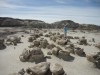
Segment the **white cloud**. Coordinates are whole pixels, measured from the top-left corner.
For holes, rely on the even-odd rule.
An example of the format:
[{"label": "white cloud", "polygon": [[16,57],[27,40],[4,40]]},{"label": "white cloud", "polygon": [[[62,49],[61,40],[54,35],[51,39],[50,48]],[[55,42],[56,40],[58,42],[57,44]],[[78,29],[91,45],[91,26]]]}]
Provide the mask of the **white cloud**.
[{"label": "white cloud", "polygon": [[[66,2],[66,0],[54,0],[58,3],[63,4],[67,3]],[[67,0],[68,1],[70,0]]]},{"label": "white cloud", "polygon": [[[73,7],[69,6],[71,7],[67,6],[46,6],[48,7],[40,6],[42,7],[36,6],[31,6],[15,5],[8,2],[6,1],[8,0],[0,0],[0,10],[3,10],[1,11],[0,12],[0,16],[5,17],[3,16],[8,17],[12,17],[26,19],[38,19],[43,20],[50,23],[60,20],[72,20],[79,23],[91,23],[100,25],[100,8],[98,7],[99,8],[95,7]],[[65,1],[71,1],[69,0],[57,0],[55,0],[60,2],[58,3],[65,3]],[[74,0],[70,0],[72,1]]]}]

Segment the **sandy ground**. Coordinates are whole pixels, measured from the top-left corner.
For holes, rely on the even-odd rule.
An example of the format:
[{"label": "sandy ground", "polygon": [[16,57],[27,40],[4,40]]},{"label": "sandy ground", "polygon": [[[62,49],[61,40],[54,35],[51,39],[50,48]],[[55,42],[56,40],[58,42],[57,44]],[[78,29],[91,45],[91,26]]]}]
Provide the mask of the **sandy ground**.
[{"label": "sandy ground", "polygon": [[[23,43],[18,44],[15,48],[14,50],[14,46],[7,46],[7,48],[3,50],[0,50],[0,75],[7,75],[12,73],[17,72],[23,68],[26,68],[34,66],[35,65],[34,61],[33,63],[29,62],[22,62],[19,60],[19,56],[22,52],[24,48],[26,48],[31,44],[28,41],[28,36],[29,38],[30,34],[26,34],[21,32],[21,33],[14,34],[14,35],[21,36],[22,34],[26,37],[23,37],[21,38]],[[100,69],[95,68],[93,64],[87,61],[86,57],[79,57],[81,56],[71,54],[74,58],[74,60],[72,61],[65,61],[56,57],[52,55],[51,58],[52,59],[47,59],[47,62],[51,62],[51,64],[58,63],[62,65],[64,69],[67,74],[68,75],[100,75]],[[100,50],[94,46],[93,45],[94,43],[95,44],[99,42],[100,42],[100,33],[96,34],[98,33],[88,33],[90,32],[83,33],[79,31],[76,32],[78,33],[69,31],[67,35],[72,36],[78,36],[80,37],[85,36],[90,44],[92,44],[92,45],[93,46],[80,46],[80,47],[85,49],[83,50],[87,53],[86,54],[92,53],[99,52]],[[47,31],[58,32],[63,33],[63,30],[49,30]],[[46,49],[42,49],[42,50],[45,56],[46,54],[47,56],[47,52],[50,50]],[[95,42],[96,41],[95,43],[91,42],[90,42],[92,38],[95,38]],[[44,38],[47,39],[49,43],[55,43],[49,40],[51,39],[48,38]],[[78,41],[76,40],[70,40],[74,43],[75,43]]]}]

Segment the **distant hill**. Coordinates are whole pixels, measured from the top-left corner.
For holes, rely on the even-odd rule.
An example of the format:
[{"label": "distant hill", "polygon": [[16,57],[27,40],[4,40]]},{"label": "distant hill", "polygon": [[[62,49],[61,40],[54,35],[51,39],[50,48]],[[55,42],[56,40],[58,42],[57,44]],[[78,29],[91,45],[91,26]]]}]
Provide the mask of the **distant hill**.
[{"label": "distant hill", "polygon": [[75,29],[87,29],[85,30],[90,29],[92,30],[93,28],[94,30],[97,29],[95,30],[100,29],[100,26],[95,25],[91,24],[82,24],[76,23],[70,20],[66,20],[58,21],[50,24],[48,23],[43,22],[45,21],[37,20],[23,19],[18,19],[7,17],[0,17],[0,27],[28,27],[41,28],[63,28],[65,24],[66,25],[67,25],[68,28]]},{"label": "distant hill", "polygon": [[66,25],[67,25],[68,28],[74,28],[75,29],[79,27],[79,24],[74,22],[70,20],[63,20],[61,21],[60,21],[52,23],[52,25],[56,27],[57,28],[63,28],[65,24]]}]

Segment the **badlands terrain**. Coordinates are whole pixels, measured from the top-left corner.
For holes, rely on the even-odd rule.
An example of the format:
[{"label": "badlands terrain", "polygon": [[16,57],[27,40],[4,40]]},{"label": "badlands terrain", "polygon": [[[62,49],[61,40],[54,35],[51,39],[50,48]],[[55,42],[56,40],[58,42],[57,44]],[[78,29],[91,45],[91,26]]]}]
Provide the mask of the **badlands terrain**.
[{"label": "badlands terrain", "polygon": [[[32,29],[30,32],[30,29],[22,28],[0,28],[0,38],[4,39],[4,44],[6,47],[0,50],[0,75],[23,75],[21,74],[17,74],[23,68],[25,70],[31,67],[33,67],[37,65],[35,64],[40,64],[42,62],[48,62],[50,63],[50,67],[55,64],[57,63],[58,64],[61,66],[66,74],[67,75],[100,75],[100,53],[99,56],[99,69],[95,63],[96,60],[94,60],[94,62],[91,60],[86,60],[88,59],[88,55],[95,54],[99,52],[100,52],[100,49],[95,46],[100,43],[100,32],[94,31],[77,30],[73,31],[74,30],[68,30],[67,35],[69,37],[65,38],[63,37],[64,31],[63,33],[63,29]],[[23,56],[23,49],[24,51],[26,47],[26,50],[30,49],[30,47],[33,48],[36,46],[38,48],[40,48],[43,53],[44,54],[40,53],[46,60],[44,61],[40,61],[37,63],[35,61],[31,61],[30,63],[29,59],[23,59],[19,56]],[[7,39],[10,37],[20,37],[20,43],[15,44],[17,43],[10,44],[10,42],[7,42]],[[53,44],[55,47],[47,46],[45,43],[46,47],[42,47],[45,46],[40,44],[39,45],[34,42],[42,40],[44,39],[46,40],[48,45]],[[82,50],[82,53],[78,53],[74,50],[70,51],[70,47],[73,46],[74,44],[74,48]],[[85,39],[86,41],[81,44],[80,44],[81,39]],[[26,75],[41,75],[39,74],[30,74],[30,73]],[[58,74],[53,74],[54,73],[51,69],[52,73],[53,75],[57,75]],[[35,36],[39,34],[39,36],[37,37]],[[43,75],[48,75],[46,74],[40,74]],[[63,53],[60,55],[61,51]],[[63,56],[62,54],[65,52],[65,53]],[[65,74],[61,74],[59,75],[63,75]],[[56,46],[58,48],[55,48]],[[15,73],[17,73],[16,74],[12,74]],[[58,50],[57,52],[55,51]],[[22,74],[25,75],[27,74]],[[37,56],[36,58],[38,58]],[[67,58],[69,59],[66,59]],[[90,62],[91,61],[93,62]]]}]

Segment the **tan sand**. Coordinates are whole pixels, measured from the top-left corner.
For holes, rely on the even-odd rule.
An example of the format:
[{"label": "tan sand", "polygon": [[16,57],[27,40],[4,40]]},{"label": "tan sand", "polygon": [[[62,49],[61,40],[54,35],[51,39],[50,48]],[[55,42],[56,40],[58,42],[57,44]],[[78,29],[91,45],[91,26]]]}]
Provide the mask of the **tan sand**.
[{"label": "tan sand", "polygon": [[[14,46],[9,46],[5,49],[4,50],[0,50],[0,75],[7,75],[12,73],[17,72],[21,69],[24,68],[26,68],[34,66],[35,63],[33,62],[34,63],[28,62],[22,62],[19,60],[19,56],[22,52],[24,48],[26,48],[31,44],[28,41],[29,34],[20,33],[18,33],[14,35],[21,36],[23,34],[24,34],[25,37],[22,37],[22,41],[23,43],[18,44],[18,45],[17,47],[16,45],[14,50]],[[65,61],[56,57],[52,55],[51,58],[52,59],[47,59],[47,62],[51,62],[51,64],[58,63],[62,65],[64,69],[67,74],[68,75],[100,75],[100,69],[95,68],[93,64],[87,61],[86,57],[79,57],[81,56],[71,54],[74,58],[74,60],[72,61]],[[91,42],[88,43],[92,44],[96,44],[97,43],[100,42],[100,35],[93,33],[85,32],[87,33],[82,33],[79,31],[76,32],[78,33],[72,32],[70,32],[69,30],[68,35],[73,36],[77,36],[81,37],[84,36],[89,40],[91,40],[91,38],[95,38],[96,42],[96,43]],[[99,49],[92,45],[93,46],[83,46],[83,45],[79,47],[84,48],[84,50],[86,53],[87,54],[91,53],[98,52],[100,51]],[[48,30],[54,32],[58,32],[63,33],[63,30]],[[46,55],[47,55],[48,49],[42,49],[43,53]],[[74,43],[75,43],[78,41],[76,40],[70,40]],[[48,43],[52,42],[49,38],[45,38],[50,42]]]}]

